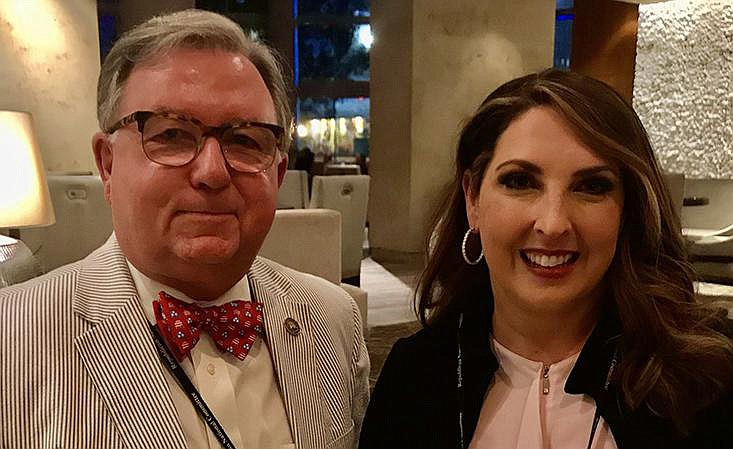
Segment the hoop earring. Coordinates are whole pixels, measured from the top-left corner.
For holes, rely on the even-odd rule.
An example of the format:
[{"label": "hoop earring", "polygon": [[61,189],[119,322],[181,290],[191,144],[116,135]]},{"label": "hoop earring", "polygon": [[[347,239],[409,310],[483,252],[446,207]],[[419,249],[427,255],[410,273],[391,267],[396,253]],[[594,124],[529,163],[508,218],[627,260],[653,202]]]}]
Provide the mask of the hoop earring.
[{"label": "hoop earring", "polygon": [[462,243],[461,248],[462,255],[465,262],[470,265],[477,265],[482,259],[484,257],[482,248],[478,257],[474,260],[470,260],[467,255],[466,246],[469,235],[472,233],[473,229],[469,228],[466,232],[463,239]]}]

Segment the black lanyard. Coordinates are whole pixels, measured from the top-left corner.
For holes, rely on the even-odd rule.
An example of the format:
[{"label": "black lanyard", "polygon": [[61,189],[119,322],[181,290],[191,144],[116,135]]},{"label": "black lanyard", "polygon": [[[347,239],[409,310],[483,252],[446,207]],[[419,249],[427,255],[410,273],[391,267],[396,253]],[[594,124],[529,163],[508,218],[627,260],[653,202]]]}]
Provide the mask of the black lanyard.
[{"label": "black lanyard", "polygon": [[[457,391],[458,413],[459,438],[458,445],[459,449],[466,449],[463,422],[465,402],[463,383],[463,374],[462,337],[463,313],[460,313],[458,321],[458,330],[457,361]],[[605,399],[609,388],[611,377],[617,363],[617,348],[609,365],[603,393]],[[588,442],[587,449],[591,448],[600,418],[600,410],[597,405],[596,408]]]},{"label": "black lanyard", "polygon": [[466,449],[464,435],[463,420],[465,404],[463,385],[463,363],[461,339],[461,335],[463,320],[463,313],[459,314],[458,327],[457,363],[457,391],[458,413],[459,437],[459,449]]},{"label": "black lanyard", "polygon": [[[611,378],[617,363],[618,349],[617,347],[615,350],[607,372],[607,376],[604,384],[603,397],[598,399],[604,401],[607,399]],[[591,448],[600,418],[600,410],[597,403],[588,443],[587,449],[591,449]]]},{"label": "black lanyard", "polygon": [[155,346],[161,360],[178,382],[181,387],[186,393],[189,399],[199,415],[209,427],[224,449],[236,449],[226,433],[197,390],[185,373],[180,365],[172,354],[162,338],[156,325],[151,325]]}]

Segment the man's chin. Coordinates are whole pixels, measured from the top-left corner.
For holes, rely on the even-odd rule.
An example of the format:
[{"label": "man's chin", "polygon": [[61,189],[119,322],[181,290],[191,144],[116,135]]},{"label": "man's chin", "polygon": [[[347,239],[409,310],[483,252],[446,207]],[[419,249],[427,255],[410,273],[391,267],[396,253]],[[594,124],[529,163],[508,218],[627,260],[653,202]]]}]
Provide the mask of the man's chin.
[{"label": "man's chin", "polygon": [[239,251],[239,238],[226,238],[218,236],[197,236],[195,237],[180,237],[174,246],[174,253],[181,259],[194,264],[221,264],[230,262]]}]

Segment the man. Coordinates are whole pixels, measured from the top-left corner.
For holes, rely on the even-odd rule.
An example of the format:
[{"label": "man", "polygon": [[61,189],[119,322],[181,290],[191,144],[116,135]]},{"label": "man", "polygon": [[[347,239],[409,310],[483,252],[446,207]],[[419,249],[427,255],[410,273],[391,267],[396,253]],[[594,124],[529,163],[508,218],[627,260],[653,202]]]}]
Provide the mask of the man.
[{"label": "man", "polygon": [[0,293],[0,447],[169,448],[323,448],[354,448],[368,397],[368,363],[357,306],[343,290],[325,281],[255,257],[273,221],[277,191],[286,170],[290,115],[287,93],[277,60],[268,48],[245,37],[238,25],[213,13],[191,10],[152,19],[120,37],[102,66],[98,89],[98,117],[102,131],[93,137],[94,155],[112,211],[114,231],[108,242],[85,259]]}]

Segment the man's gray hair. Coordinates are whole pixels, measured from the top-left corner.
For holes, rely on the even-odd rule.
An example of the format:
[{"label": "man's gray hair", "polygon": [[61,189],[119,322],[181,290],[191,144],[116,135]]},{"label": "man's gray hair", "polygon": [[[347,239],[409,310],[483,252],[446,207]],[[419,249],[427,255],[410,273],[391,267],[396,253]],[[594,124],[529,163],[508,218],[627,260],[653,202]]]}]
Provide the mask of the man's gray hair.
[{"label": "man's gray hair", "polygon": [[288,152],[292,115],[289,97],[289,92],[284,80],[283,71],[285,66],[276,52],[264,44],[247,37],[239,25],[227,18],[218,14],[200,10],[190,9],[152,18],[124,33],[116,42],[105,59],[99,77],[97,91],[97,116],[101,130],[106,131],[113,125],[114,117],[127,79],[135,66],[155,59],[176,48],[187,48],[221,50],[243,55],[250,60],[259,72],[269,91],[273,101],[278,123],[285,128],[282,151]]}]

